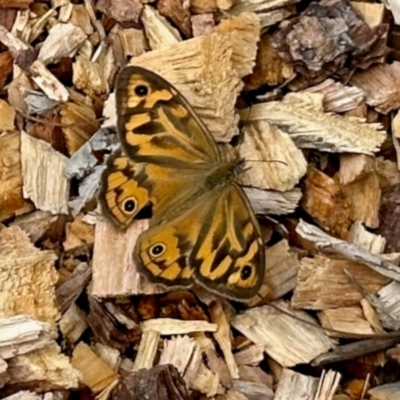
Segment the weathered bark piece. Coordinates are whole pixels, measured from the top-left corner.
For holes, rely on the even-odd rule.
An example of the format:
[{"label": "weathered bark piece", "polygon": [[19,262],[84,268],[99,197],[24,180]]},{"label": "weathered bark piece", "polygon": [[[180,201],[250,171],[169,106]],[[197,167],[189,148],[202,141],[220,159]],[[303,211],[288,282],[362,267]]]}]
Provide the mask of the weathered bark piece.
[{"label": "weathered bark piece", "polygon": [[24,197],[32,200],[38,209],[56,214],[68,214],[69,181],[64,174],[64,169],[66,165],[67,159],[64,155],[52,149],[51,145],[41,140],[34,139],[22,131],[21,134],[21,162],[24,184],[23,189]]},{"label": "weathered bark piece", "polygon": [[[79,27],[71,23],[63,24],[59,24],[55,25],[51,28],[47,37],[43,43],[38,55],[38,60],[42,61],[45,64],[57,63],[62,57],[71,57],[85,41],[87,37],[84,31]],[[64,39],[68,36],[68,40]]]},{"label": "weathered bark piece", "polygon": [[217,331],[213,334],[215,339],[223,353],[224,357],[232,379],[238,379],[239,375],[238,368],[232,352],[231,335],[230,327],[229,323],[228,318],[220,302],[216,302],[211,306],[210,311],[211,321],[217,325],[218,327]]},{"label": "weathered bark piece", "polygon": [[18,227],[17,226],[6,228],[0,231],[0,291],[1,295],[0,308],[0,315],[4,317],[19,314],[25,314],[39,320],[44,321],[54,325],[58,314],[55,298],[54,284],[55,286],[58,276],[54,263],[57,257],[54,252],[37,249],[30,241],[26,233]]},{"label": "weathered bark piece", "polygon": [[[96,224],[92,266],[93,270],[93,279],[91,292],[93,296],[99,297],[120,296],[128,296],[142,293],[147,294],[159,293],[166,290],[162,286],[149,283],[140,275],[133,261],[132,251],[140,233],[146,229],[148,224],[147,220],[135,221],[125,232],[119,231],[107,220],[101,219]],[[112,253],[108,250],[112,248]]]},{"label": "weathered bark piece", "polygon": [[71,389],[77,389],[79,384],[80,375],[78,371],[73,368],[68,357],[62,354],[59,346],[55,343],[40,349],[13,358],[8,361],[8,371],[10,378],[8,385],[18,387],[32,388],[38,391],[58,390],[62,388],[66,390]]},{"label": "weathered bark piece", "polygon": [[259,215],[285,215],[294,212],[298,205],[302,196],[301,190],[297,188],[290,191],[283,192],[271,191],[273,190],[267,191],[254,188],[243,188],[249,200],[255,213]]},{"label": "weathered bark piece", "polygon": [[31,4],[33,0],[3,0],[0,6],[0,8],[10,8],[25,9],[29,8],[30,3]]},{"label": "weathered bark piece", "polygon": [[251,399],[251,398],[263,400],[271,400],[275,399],[273,389],[264,384],[256,382],[246,381],[240,379],[233,382],[233,389],[240,393],[242,393],[246,398]]},{"label": "weathered bark piece", "polygon": [[274,400],[285,400],[294,399],[298,397],[305,400],[314,400],[318,389],[319,380],[316,378],[298,373],[288,369],[284,369],[280,377],[276,390]]},{"label": "weathered bark piece", "polygon": [[259,364],[264,358],[264,351],[262,346],[260,345],[251,345],[239,351],[234,354],[234,357],[236,362],[239,367],[245,365],[252,365],[254,366]]},{"label": "weathered bark piece", "polygon": [[[257,345],[263,346],[266,353],[272,358],[284,367],[288,367],[303,363],[307,363],[317,356],[329,350],[332,346],[332,344],[323,331],[313,326],[301,322],[266,305],[261,307],[253,308],[246,310],[245,312],[234,317],[232,321],[232,326],[240,332],[252,342]],[[275,304],[279,307],[300,318],[316,323],[309,315],[304,312],[290,310],[288,306],[281,302]]]},{"label": "weathered bark piece", "polygon": [[226,12],[231,15],[238,15],[244,12],[254,12],[260,19],[261,28],[264,29],[279,22],[295,13],[295,9],[294,5],[298,0],[280,0],[273,2],[266,0],[258,0],[254,1],[244,0],[239,0],[234,2],[233,7]]},{"label": "weathered bark piece", "polygon": [[171,25],[166,18],[162,16],[159,12],[152,7],[145,4],[143,11],[141,15],[141,20],[143,24],[149,43],[151,50],[157,50],[166,49],[182,40],[178,30]]},{"label": "weathered bark piece", "polygon": [[357,119],[323,112],[320,105],[316,105],[315,101],[322,102],[318,94],[292,94],[286,96],[284,100],[279,102],[274,101],[256,104],[247,109],[240,110],[240,115],[243,121],[266,121],[276,125],[289,134],[299,148],[317,149],[321,151],[342,153],[347,152],[370,154],[377,151],[387,136],[379,124],[368,124]]},{"label": "weathered bark piece", "polygon": [[132,29],[122,29],[118,31],[118,35],[120,39],[124,54],[125,57],[131,56],[135,57],[139,56],[145,52],[147,46],[145,38],[142,30],[130,28]]},{"label": "weathered bark piece", "polygon": [[71,344],[73,344],[77,342],[85,330],[87,329],[88,325],[86,322],[86,316],[84,312],[74,303],[66,310],[59,322],[59,327],[62,334],[65,339]]},{"label": "weathered bark piece", "polygon": [[207,14],[193,15],[191,17],[191,23],[193,35],[193,37],[197,37],[199,36],[211,34],[214,30],[215,25],[214,16],[212,13],[205,13]]},{"label": "weathered bark piece", "polygon": [[[239,180],[243,185],[257,187],[264,189],[272,189],[280,191],[285,191],[293,189],[294,187],[305,174],[307,169],[307,164],[302,151],[297,148],[288,134],[275,127],[266,122],[258,121],[243,127],[244,139],[238,148],[239,158],[245,160],[244,172],[239,176]],[[274,142],[274,147],[269,144]]]},{"label": "weathered bark piece", "polygon": [[349,260],[366,265],[383,276],[394,280],[400,283],[400,268],[392,263],[387,261],[380,257],[372,254],[364,249],[358,246],[330,236],[318,228],[309,224],[302,220],[301,219],[296,228],[296,232],[303,238],[312,242],[318,250],[339,255]]},{"label": "weathered bark piece", "polygon": [[143,370],[137,371],[123,378],[117,386],[112,392],[111,400],[122,400],[126,399],[137,400],[141,400],[145,398],[156,400],[190,400],[190,396],[185,384],[174,366],[170,365],[160,365],[148,370]]},{"label": "weathered bark piece", "polygon": [[187,38],[191,37],[191,31],[190,16],[189,5],[181,0],[162,0],[157,3],[157,8],[160,13],[164,16],[170,19],[180,30]]},{"label": "weathered bark piece", "polygon": [[74,349],[71,361],[74,368],[82,374],[82,380],[91,390],[95,394],[99,393],[118,379],[118,375],[103,361],[96,355],[88,345],[81,341]]},{"label": "weathered bark piece", "polygon": [[297,276],[300,265],[298,257],[295,253],[290,251],[289,245],[286,239],[284,239],[266,250],[266,270],[264,282],[268,284],[269,292],[267,296],[268,300],[277,300],[294,289],[297,283]]},{"label": "weathered bark piece", "polygon": [[160,332],[151,330],[149,330],[142,333],[141,340],[139,346],[138,352],[135,359],[134,364],[134,371],[142,369],[149,369],[153,367],[158,347],[160,336]]},{"label": "weathered bark piece", "polygon": [[66,224],[65,231],[66,237],[63,243],[64,250],[67,251],[77,247],[94,243],[94,226],[87,223],[83,220],[85,215],[80,214],[71,222]]},{"label": "weathered bark piece", "polygon": [[57,287],[56,291],[56,295],[59,309],[63,313],[71,306],[80,295],[85,287],[88,283],[91,277],[92,273],[91,269],[87,263],[80,263],[74,270],[68,279],[64,283]]},{"label": "weathered bark piece", "polygon": [[321,255],[318,255],[313,258],[303,258],[300,262],[300,267],[297,279],[298,281],[291,303],[293,307],[320,310],[339,307],[348,307],[358,305],[363,296],[358,289],[349,279],[343,270],[346,270],[364,287],[370,292],[375,293],[388,283],[388,279],[373,271],[369,271],[364,265],[351,261],[330,259]]},{"label": "weathered bark piece", "polygon": [[400,382],[396,382],[392,383],[388,383],[374,387],[366,392],[371,396],[371,400],[384,400],[395,399],[400,396]]},{"label": "weathered bark piece", "polygon": [[[323,327],[344,332],[349,332],[359,334],[368,334],[373,335],[375,332],[363,315],[362,309],[359,307],[340,307],[333,309],[326,309],[318,313],[319,318]],[[340,337],[340,335],[328,330],[326,332],[329,336],[336,337]]]},{"label": "weathered bark piece", "polygon": [[391,64],[379,65],[362,72],[354,75],[350,81],[351,84],[362,89],[366,94],[366,100],[367,104],[373,107],[380,113],[386,114],[393,110],[400,108],[400,97],[399,93],[400,83],[400,62],[395,61]]},{"label": "weathered bark piece", "polygon": [[0,221],[3,221],[12,217],[30,212],[33,208],[32,203],[24,198],[22,189],[23,183],[23,179],[21,170],[20,139],[20,134],[17,132],[11,132],[0,135],[0,174],[2,178],[0,180]]},{"label": "weathered bark piece", "polygon": [[54,343],[54,332],[52,332],[49,324],[21,315],[16,315],[8,318],[4,318],[0,319],[0,357],[5,360],[34,351]]},{"label": "weathered bark piece", "polygon": [[309,214],[322,226],[342,238],[347,238],[348,234],[348,230],[351,223],[350,216],[350,205],[341,186],[332,178],[315,168],[310,166],[304,184],[304,194],[301,203],[305,211]]},{"label": "weathered bark piece", "polygon": [[143,5],[141,1],[137,0],[99,0],[96,5],[96,9],[104,14],[106,14],[108,18],[113,19],[122,25],[131,23],[138,24],[140,15],[143,9]]},{"label": "weathered bark piece", "polygon": [[271,35],[265,34],[262,35],[258,44],[258,50],[256,60],[256,64],[251,75],[245,78],[245,90],[255,90],[265,85],[275,86],[282,83],[294,75],[294,74],[292,65],[284,62],[279,56],[272,46],[272,39]]},{"label": "weathered bark piece", "polygon": [[204,321],[196,320],[187,321],[169,318],[157,318],[155,319],[150,319],[142,323],[141,327],[143,332],[150,330],[158,331],[162,335],[173,335],[186,334],[196,332],[216,332],[219,327],[215,324]]},{"label": "weathered bark piece", "polygon": [[365,229],[360,221],[356,221],[351,227],[350,232],[348,239],[349,242],[356,244],[356,245],[365,249],[373,254],[379,255],[383,253],[385,248],[386,243],[386,239],[379,235],[374,234],[370,232]]},{"label": "weathered bark piece", "polygon": [[332,79],[328,79],[315,86],[305,89],[305,93],[319,93],[323,95],[323,108],[325,112],[330,112],[341,113],[356,109],[364,101],[365,95],[364,91],[360,88],[343,85],[341,82],[336,82]]}]

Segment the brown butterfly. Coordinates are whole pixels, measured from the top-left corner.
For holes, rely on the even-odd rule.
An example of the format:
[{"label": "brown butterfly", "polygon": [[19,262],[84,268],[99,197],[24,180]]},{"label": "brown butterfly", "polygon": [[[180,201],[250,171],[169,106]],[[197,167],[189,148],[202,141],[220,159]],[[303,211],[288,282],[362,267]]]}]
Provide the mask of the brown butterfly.
[{"label": "brown butterfly", "polygon": [[237,165],[222,161],[218,148],[210,133],[183,96],[168,82],[153,72],[137,66],[128,66],[120,72],[116,85],[117,127],[123,149],[109,157],[102,179],[100,200],[104,214],[118,227],[124,229],[146,208],[151,206],[152,212],[149,229],[141,234],[136,244],[133,255],[139,271],[151,281],[169,286],[190,287],[194,282],[220,295],[237,300],[248,299],[257,293],[263,280],[265,265],[265,250],[258,223],[245,194],[235,181]]}]

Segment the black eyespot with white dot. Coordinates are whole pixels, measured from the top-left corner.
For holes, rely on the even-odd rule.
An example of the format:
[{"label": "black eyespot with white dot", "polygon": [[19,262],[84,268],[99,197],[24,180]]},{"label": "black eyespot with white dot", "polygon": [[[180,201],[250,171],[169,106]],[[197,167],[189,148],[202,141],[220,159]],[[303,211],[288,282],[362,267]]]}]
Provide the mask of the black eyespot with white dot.
[{"label": "black eyespot with white dot", "polygon": [[166,248],[166,246],[162,243],[156,243],[150,248],[149,252],[151,256],[156,257],[160,256],[161,255],[165,252]]},{"label": "black eyespot with white dot", "polygon": [[134,88],[134,90],[135,94],[139,97],[143,97],[147,96],[147,95],[149,91],[148,87],[144,85],[139,85]]},{"label": "black eyespot with white dot", "polygon": [[129,198],[124,201],[122,206],[125,213],[130,214],[134,213],[136,209],[137,203],[136,204],[136,199],[132,198]]},{"label": "black eyespot with white dot", "polygon": [[243,281],[244,281],[248,280],[252,275],[253,269],[250,265],[246,265],[241,269],[240,276]]}]

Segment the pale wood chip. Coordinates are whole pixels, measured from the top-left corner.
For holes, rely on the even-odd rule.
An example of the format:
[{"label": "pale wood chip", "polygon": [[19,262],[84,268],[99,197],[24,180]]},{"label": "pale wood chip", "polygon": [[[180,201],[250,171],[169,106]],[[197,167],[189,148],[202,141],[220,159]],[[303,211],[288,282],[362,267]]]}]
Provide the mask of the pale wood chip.
[{"label": "pale wood chip", "polygon": [[0,132],[9,131],[15,130],[14,129],[15,125],[14,124],[14,118],[15,120],[16,113],[15,109],[4,100],[0,99]]},{"label": "pale wood chip", "polygon": [[134,371],[136,371],[143,368],[147,369],[151,368],[154,364],[155,359],[157,352],[160,336],[160,332],[153,330],[147,330],[142,333],[141,339],[136,357],[134,363]]},{"label": "pale wood chip", "polygon": [[289,134],[299,148],[312,148],[328,152],[348,152],[369,154],[378,151],[387,135],[380,124],[368,124],[358,119],[323,112],[321,108],[317,108],[312,102],[312,93],[307,94],[311,98],[293,93],[280,102],[261,103],[254,105],[249,109],[240,110],[241,118],[245,121],[267,121],[280,127]]},{"label": "pale wood chip", "polygon": [[34,138],[22,131],[21,134],[21,161],[23,180],[24,181],[23,190],[24,197],[32,200],[38,209],[56,214],[68,214],[68,202],[70,181],[64,176],[64,169],[68,160],[65,156],[53,149],[49,143]]},{"label": "pale wood chip", "polygon": [[[376,3],[369,3],[365,1],[352,1],[351,6],[357,10],[361,15],[364,20],[369,26],[371,29],[379,25],[383,22],[385,11],[385,5]],[[393,15],[397,24],[400,24],[400,10],[399,3],[395,0],[385,0],[386,7],[388,4],[390,8],[395,7],[392,10]]]},{"label": "pale wood chip", "polygon": [[356,244],[356,245],[365,249],[373,254],[378,255],[382,254],[385,248],[386,244],[386,240],[383,236],[372,233],[366,230],[360,221],[356,221],[350,228],[350,233],[348,238],[349,242]]},{"label": "pale wood chip", "polygon": [[[232,326],[255,344],[263,346],[266,353],[272,358],[285,367],[292,366],[303,363],[307,363],[317,356],[329,350],[333,345],[324,332],[316,327],[301,322],[266,305],[261,307],[253,308],[246,310],[245,312],[234,317],[232,321]],[[315,322],[306,312],[289,310],[288,306],[281,302],[275,304],[279,307],[302,319],[315,323]]]},{"label": "pale wood chip", "polygon": [[86,321],[86,316],[84,312],[74,303],[66,310],[59,322],[59,327],[61,332],[63,336],[69,343],[73,344],[77,342],[85,330],[87,329],[88,325]]},{"label": "pale wood chip", "polygon": [[389,383],[377,386],[367,391],[369,392],[367,392],[371,397],[372,395],[371,400],[382,400],[395,399],[399,397],[400,395],[400,382],[395,382],[393,383]]},{"label": "pale wood chip", "polygon": [[155,319],[151,319],[144,321],[141,325],[143,332],[150,330],[158,331],[162,335],[175,335],[186,334],[196,332],[216,332],[218,328],[216,324],[210,323],[205,321],[197,320],[190,320],[186,321],[169,318],[159,318]]},{"label": "pale wood chip", "polygon": [[304,375],[284,368],[280,377],[276,390],[274,400],[284,400],[295,399],[297,396],[305,400],[314,400],[316,394],[318,389],[318,385],[319,379],[313,377]]}]

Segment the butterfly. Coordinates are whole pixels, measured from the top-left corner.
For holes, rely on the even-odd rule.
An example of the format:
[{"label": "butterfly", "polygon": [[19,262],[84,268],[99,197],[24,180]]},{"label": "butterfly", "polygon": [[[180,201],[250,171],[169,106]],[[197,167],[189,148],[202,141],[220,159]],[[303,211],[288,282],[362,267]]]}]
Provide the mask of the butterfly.
[{"label": "butterfly", "polygon": [[191,287],[194,282],[213,292],[231,299],[244,300],[254,296],[258,291],[264,278],[265,260],[265,249],[259,226],[248,199],[242,189],[234,180],[240,165],[223,161],[218,148],[209,131],[183,96],[167,81],[153,72],[138,66],[128,66],[121,71],[116,82],[117,129],[122,147],[109,157],[101,179],[99,199],[103,213],[118,228],[125,229],[146,210],[151,209],[152,215],[149,222],[149,229],[140,234],[133,252],[134,261],[140,273],[150,281],[172,287]]}]

